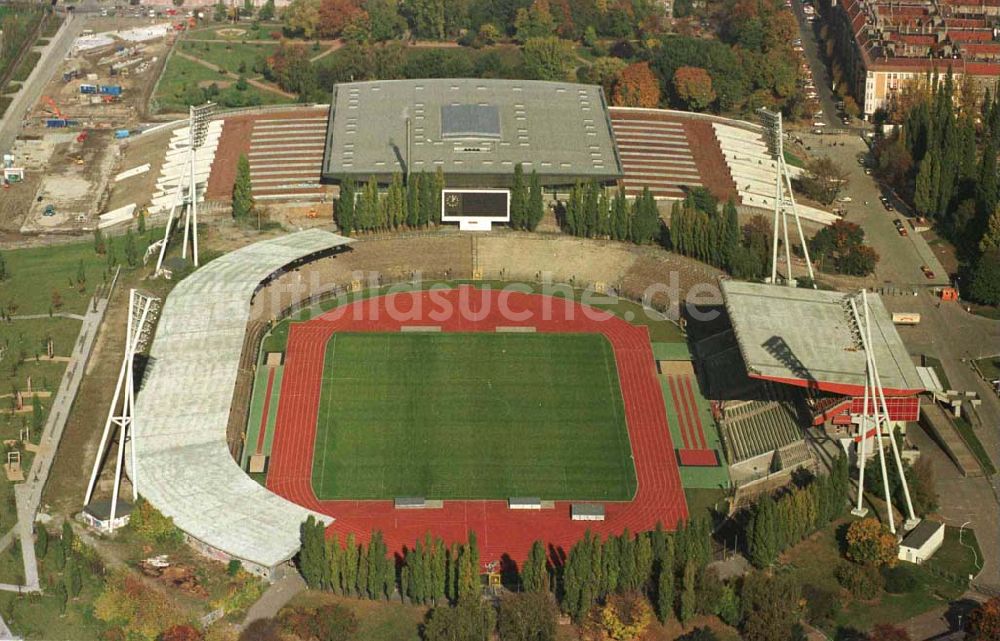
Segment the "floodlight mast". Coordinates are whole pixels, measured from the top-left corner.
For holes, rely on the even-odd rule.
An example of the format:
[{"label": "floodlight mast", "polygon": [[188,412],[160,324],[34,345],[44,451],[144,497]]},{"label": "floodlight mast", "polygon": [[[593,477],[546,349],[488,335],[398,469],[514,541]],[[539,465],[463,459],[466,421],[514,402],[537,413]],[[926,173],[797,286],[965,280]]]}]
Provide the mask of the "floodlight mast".
[{"label": "floodlight mast", "polygon": [[93,495],[103,458],[116,429],[118,430],[118,444],[109,521],[113,525],[117,514],[117,506],[125,455],[125,443],[131,441],[131,472],[133,501],[138,499],[138,489],[136,480],[135,401],[134,361],[136,355],[144,350],[152,334],[152,327],[160,305],[160,299],[132,289],[130,293],[124,356],[115,390],[85,495],[84,505],[89,504]]},{"label": "floodlight mast", "polygon": [[776,174],[775,179],[775,197],[772,227],[772,245],[771,278],[772,285],[777,283],[777,265],[779,233],[782,234],[785,247],[786,272],[786,285],[795,287],[795,280],[792,275],[791,253],[789,239],[786,203],[791,209],[807,268],[809,278],[815,289],[815,281],[813,269],[792,188],[790,172],[784,157],[783,144],[783,124],[781,112],[772,112],[762,107],[757,111],[764,129],[764,137],[768,151],[775,163]]},{"label": "floodlight mast", "polygon": [[155,273],[159,274],[162,270],[162,266],[172,229],[174,214],[178,206],[183,206],[185,211],[182,252],[182,258],[187,258],[189,238],[192,246],[192,260],[195,267],[199,266],[199,258],[197,228],[197,190],[196,169],[197,151],[204,143],[207,136],[207,127],[217,105],[210,102],[203,105],[189,107],[188,140],[188,152],[186,162],[186,168],[179,179],[174,194],[174,199],[169,211],[164,238],[158,258]]},{"label": "floodlight mast", "polygon": [[882,440],[883,422],[888,429],[889,439],[895,465],[901,480],[907,511],[907,518],[904,524],[904,529],[909,530],[916,526],[921,520],[915,516],[902,462],[895,439],[895,430],[890,415],[872,347],[872,336],[870,314],[866,290],[861,290],[862,313],[859,313],[857,303],[854,297],[849,298],[851,310],[855,321],[866,360],[866,383],[863,406],[863,414],[856,418],[859,428],[859,478],[857,504],[851,513],[857,516],[864,517],[868,511],[862,504],[864,488],[864,476],[866,453],[865,447],[868,437],[869,415],[874,425],[874,436],[879,459],[887,510],[887,519],[890,531],[896,533],[895,520],[889,486],[884,447]]}]

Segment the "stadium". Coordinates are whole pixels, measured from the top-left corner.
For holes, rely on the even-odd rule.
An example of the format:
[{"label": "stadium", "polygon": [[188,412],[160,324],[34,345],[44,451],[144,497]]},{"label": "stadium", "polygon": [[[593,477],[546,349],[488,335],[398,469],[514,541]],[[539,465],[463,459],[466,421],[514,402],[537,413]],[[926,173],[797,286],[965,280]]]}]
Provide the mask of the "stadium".
[{"label": "stadium", "polygon": [[[677,255],[653,259],[637,248],[564,237],[423,233],[392,239],[354,239],[314,228],[244,246],[206,264],[175,286],[163,305],[136,404],[128,474],[142,495],[176,523],[198,550],[272,578],[282,575],[299,548],[299,524],[312,514],[334,534],[365,539],[379,529],[391,550],[401,550],[429,532],[451,543],[476,531],[484,560],[523,559],[534,539],[565,551],[589,529],[601,535],[673,526],[691,514],[690,491],[719,491],[773,472],[816,464],[803,429],[844,426],[864,378],[863,358],[848,358],[839,342],[851,339],[842,295],[723,281],[716,303],[725,323],[711,336],[687,336],[677,304],[696,286],[719,284],[720,272]],[[254,197],[263,202],[314,198],[342,179],[389,181],[394,174],[442,169],[446,189],[506,190],[514,159],[537,171],[552,194],[577,181],[593,179],[635,195],[648,186],[660,200],[681,198],[694,186],[737,200],[747,214],[770,207],[776,170],[759,127],[748,123],[661,110],[608,108],[599,87],[516,81],[438,80],[338,84],[330,108],[263,110],[211,119],[206,146],[198,151],[199,198],[209,206],[233,188],[233,156],[249,154]],[[908,360],[883,306],[876,302],[880,358],[901,421],[908,420],[924,383]],[[584,291],[642,303],[592,305],[580,300]],[[668,272],[680,274],[680,290],[668,295],[657,289]],[[803,313],[826,330],[805,337],[796,321]],[[824,225],[832,215],[801,206],[803,217]],[[662,310],[654,322],[637,321],[644,307]],[[174,164],[163,164],[160,184],[168,191]],[[387,127],[352,114],[354,109],[383,118]]]}]

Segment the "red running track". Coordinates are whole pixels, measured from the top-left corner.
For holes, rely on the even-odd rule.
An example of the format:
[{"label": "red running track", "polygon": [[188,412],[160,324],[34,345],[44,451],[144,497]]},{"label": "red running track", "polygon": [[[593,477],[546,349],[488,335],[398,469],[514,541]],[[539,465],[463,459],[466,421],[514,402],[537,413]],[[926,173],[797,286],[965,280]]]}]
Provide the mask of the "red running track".
[{"label": "red running track", "polygon": [[[462,287],[446,291],[397,293],[345,305],[305,323],[291,325],[267,481],[270,490],[302,506],[335,517],[327,533],[355,534],[359,541],[367,541],[370,531],[381,530],[391,551],[399,551],[429,532],[449,542],[465,540],[470,529],[476,532],[484,563],[507,554],[515,560],[524,560],[534,539],[566,551],[588,530],[604,535],[651,529],[660,521],[669,530],[688,515],[647,330],[606,313],[559,298]],[[631,502],[605,502],[606,521],[575,522],[570,519],[570,502],[557,502],[554,510],[511,511],[504,500],[445,501],[442,509],[395,510],[392,501],[317,500],[310,482],[326,343],[336,331],[396,332],[405,326],[433,325],[450,332],[494,332],[498,327],[531,326],[538,332],[602,333],[613,344],[639,489]]]}]

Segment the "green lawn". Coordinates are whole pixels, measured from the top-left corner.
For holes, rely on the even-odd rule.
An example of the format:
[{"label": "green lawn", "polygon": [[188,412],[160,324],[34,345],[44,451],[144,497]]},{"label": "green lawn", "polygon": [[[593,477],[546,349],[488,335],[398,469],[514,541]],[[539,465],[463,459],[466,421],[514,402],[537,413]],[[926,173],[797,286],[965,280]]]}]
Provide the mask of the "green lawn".
[{"label": "green lawn", "polygon": [[631,500],[637,487],[612,346],[598,334],[387,333],[335,334],[327,346],[313,469],[313,488],[320,499],[369,499],[416,496],[438,499],[494,499],[533,495],[545,499]]},{"label": "green lawn", "polygon": [[989,476],[995,474],[997,470],[990,457],[988,452],[976,433],[974,427],[963,417],[952,419],[958,431],[969,448],[979,461],[985,473]]},{"label": "green lawn", "polygon": [[819,626],[832,635],[839,629],[868,630],[877,623],[898,623],[937,607],[946,606],[949,601],[957,598],[968,588],[963,576],[975,573],[974,555],[982,556],[972,530],[964,530],[962,540],[966,545],[959,544],[957,528],[948,527],[942,548],[930,560],[919,566],[898,562],[912,570],[916,579],[914,589],[906,594],[883,594],[873,602],[853,600],[839,585],[835,577],[836,566],[843,561],[839,552],[838,529],[845,528],[851,519],[842,519],[835,522],[788,550],[783,557],[779,571],[792,573],[800,584],[823,588],[839,595],[840,607],[831,621],[824,622]]},{"label": "green lawn", "polygon": [[[155,97],[160,112],[179,111],[186,111],[188,104],[185,96],[187,87],[191,85],[206,86],[214,82],[222,88],[228,83],[234,83],[233,79],[198,63],[178,55],[171,55],[161,75]],[[276,93],[250,86],[245,90],[248,95],[255,95],[259,97],[259,104],[275,104],[292,102],[292,100]],[[204,51],[195,50],[187,53],[200,57]],[[222,48],[226,46],[219,43],[218,47]],[[253,76],[252,72],[248,72],[247,76]]]},{"label": "green lawn", "polygon": [[1000,356],[995,356],[978,359],[975,362],[983,377],[988,381],[992,381],[1000,378]]},{"label": "green lawn", "polygon": [[278,43],[274,41],[263,41],[258,44],[245,44],[238,42],[202,42],[190,40],[183,40],[178,46],[179,51],[196,57],[209,63],[217,65],[233,73],[241,73],[248,77],[258,75],[252,70],[259,59],[273,54],[276,50]]},{"label": "green lawn", "polygon": [[[103,282],[106,270],[106,258],[95,253],[92,241],[27,249],[9,250],[2,252],[8,275],[6,279],[0,282],[0,304],[13,315],[47,314],[51,311],[83,314],[96,287]],[[84,281],[82,287],[76,282],[82,260]],[[121,256],[120,239],[117,255]]]}]

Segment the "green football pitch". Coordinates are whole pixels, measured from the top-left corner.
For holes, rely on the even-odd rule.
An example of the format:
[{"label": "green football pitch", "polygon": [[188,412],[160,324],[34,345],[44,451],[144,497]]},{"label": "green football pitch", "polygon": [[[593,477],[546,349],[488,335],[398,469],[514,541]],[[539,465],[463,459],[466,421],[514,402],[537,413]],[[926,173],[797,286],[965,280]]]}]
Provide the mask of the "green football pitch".
[{"label": "green football pitch", "polygon": [[384,499],[416,496],[431,499],[498,499],[520,496],[570,500],[631,500],[637,488],[613,349],[601,334],[429,333],[337,333],[330,338],[326,351],[312,475],[313,488],[319,499]]}]

